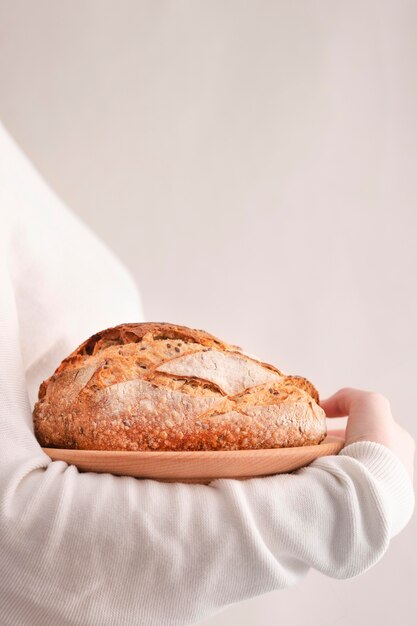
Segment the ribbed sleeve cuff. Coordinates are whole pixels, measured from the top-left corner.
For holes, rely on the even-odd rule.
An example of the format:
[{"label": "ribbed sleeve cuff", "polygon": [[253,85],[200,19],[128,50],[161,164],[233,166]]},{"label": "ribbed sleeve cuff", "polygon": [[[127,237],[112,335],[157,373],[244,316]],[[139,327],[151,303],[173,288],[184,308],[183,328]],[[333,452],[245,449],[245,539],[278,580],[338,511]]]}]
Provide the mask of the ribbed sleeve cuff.
[{"label": "ribbed sleeve cuff", "polygon": [[339,456],[348,456],[357,460],[366,467],[376,480],[383,491],[386,503],[391,513],[391,537],[395,536],[407,525],[411,518],[415,507],[415,495],[412,481],[404,465],[392,451],[382,444],[370,441],[359,441],[348,445],[340,451]]}]

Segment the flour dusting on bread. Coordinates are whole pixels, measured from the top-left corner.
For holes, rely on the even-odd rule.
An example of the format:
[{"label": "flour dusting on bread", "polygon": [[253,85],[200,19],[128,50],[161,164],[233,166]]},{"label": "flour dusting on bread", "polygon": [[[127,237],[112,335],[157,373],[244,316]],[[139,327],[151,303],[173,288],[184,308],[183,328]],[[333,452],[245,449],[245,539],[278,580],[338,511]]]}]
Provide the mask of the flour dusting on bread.
[{"label": "flour dusting on bread", "polygon": [[185,376],[191,375],[209,380],[216,384],[228,395],[234,395],[250,387],[280,379],[282,375],[277,372],[273,372],[245,355],[240,354],[229,351],[223,352],[211,349],[181,356],[166,362],[156,368],[156,371]]},{"label": "flour dusting on bread", "polygon": [[320,443],[326,435],[326,421],[324,412],[318,404],[319,399],[317,391],[310,381],[300,376],[287,376],[274,366],[245,354],[239,346],[226,343],[205,331],[172,324],[152,322],[137,324],[124,324],[101,331],[88,339],[62,361],[52,376],[41,384],[33,415],[36,436],[42,446],[99,450],[228,450],[302,446]]}]

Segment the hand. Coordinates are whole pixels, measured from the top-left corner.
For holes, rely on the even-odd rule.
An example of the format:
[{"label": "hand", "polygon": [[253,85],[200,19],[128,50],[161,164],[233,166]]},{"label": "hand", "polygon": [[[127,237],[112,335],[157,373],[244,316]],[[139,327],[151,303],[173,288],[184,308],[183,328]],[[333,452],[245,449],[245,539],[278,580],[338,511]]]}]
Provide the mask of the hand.
[{"label": "hand", "polygon": [[328,418],[348,416],[346,431],[340,430],[335,431],[330,429],[327,433],[345,437],[345,446],[351,443],[359,441],[374,441],[388,447],[400,460],[404,464],[413,482],[413,465],[416,445],[412,436],[396,422],[392,414],[390,404],[387,398],[380,393],[367,391],[347,387],[341,389],[327,399],[321,401],[320,404]]}]

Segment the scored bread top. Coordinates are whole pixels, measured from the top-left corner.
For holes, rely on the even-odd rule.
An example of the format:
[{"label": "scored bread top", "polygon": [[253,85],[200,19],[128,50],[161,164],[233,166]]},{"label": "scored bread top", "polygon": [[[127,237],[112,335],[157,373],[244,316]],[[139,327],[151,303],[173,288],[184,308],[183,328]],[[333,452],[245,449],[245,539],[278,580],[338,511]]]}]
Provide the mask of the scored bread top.
[{"label": "scored bread top", "polygon": [[186,343],[194,342],[207,347],[213,347],[223,349],[241,350],[240,347],[228,344],[203,330],[198,329],[194,329],[184,326],[163,322],[147,322],[143,323],[126,323],[97,332],[91,337],[84,342],[67,358],[71,358],[74,355],[94,354],[108,346],[140,342],[147,335],[154,340],[175,339],[184,341]]},{"label": "scored bread top", "polygon": [[[298,376],[287,376],[274,366],[244,354],[240,347],[226,343],[205,331],[172,324],[151,322],[147,323],[127,323],[98,332],[84,342],[63,360],[52,376],[42,383],[39,390],[39,398],[34,408],[34,424],[45,445],[56,445],[66,447],[89,447],[88,436],[95,437],[95,446],[111,447],[111,430],[107,429],[105,439],[98,441],[97,431],[86,435],[86,415],[94,425],[111,422],[114,432],[123,423],[123,428],[129,430],[142,419],[142,428],[151,427],[165,434],[176,428],[179,434],[193,423],[200,425],[204,432],[188,443],[182,442],[185,447],[205,445],[203,435],[220,419],[224,428],[225,424],[249,422],[253,426],[258,418],[274,424],[288,424],[306,434],[305,438],[323,438],[323,411],[318,405],[318,392],[308,379]],[[134,441],[124,444],[124,449],[138,449]],[[154,436],[146,449],[155,449]],[[73,421],[79,429],[74,436]],[[64,429],[64,434],[57,435],[57,429]]]}]

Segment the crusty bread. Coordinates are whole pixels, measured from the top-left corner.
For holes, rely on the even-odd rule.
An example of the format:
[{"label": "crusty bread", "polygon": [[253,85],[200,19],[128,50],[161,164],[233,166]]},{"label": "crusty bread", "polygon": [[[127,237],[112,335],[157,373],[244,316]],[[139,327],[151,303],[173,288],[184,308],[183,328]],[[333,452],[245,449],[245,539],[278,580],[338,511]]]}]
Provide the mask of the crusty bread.
[{"label": "crusty bread", "polygon": [[52,376],[41,384],[33,413],[35,434],[42,447],[72,448],[94,450],[229,450],[288,447],[318,444],[326,437],[325,413],[318,404],[318,392],[309,381],[299,376],[287,376],[275,367],[244,354],[240,347],[226,343],[204,331],[166,323],[127,323],[94,334],[63,360]]}]

